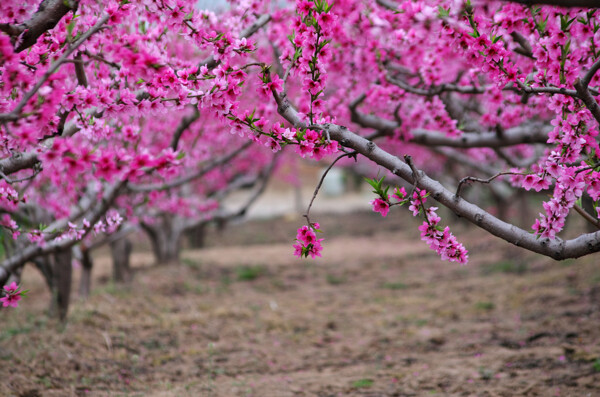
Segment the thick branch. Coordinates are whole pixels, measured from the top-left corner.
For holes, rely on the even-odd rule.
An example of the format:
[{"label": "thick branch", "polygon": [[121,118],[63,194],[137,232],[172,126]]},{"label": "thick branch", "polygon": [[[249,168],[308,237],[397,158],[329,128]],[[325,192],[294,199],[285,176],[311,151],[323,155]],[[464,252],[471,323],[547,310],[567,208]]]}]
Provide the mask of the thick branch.
[{"label": "thick branch", "polygon": [[31,169],[36,167],[40,162],[38,158],[36,153],[30,152],[20,154],[16,154],[8,158],[2,159],[0,161],[0,172],[6,175],[9,175],[18,171],[25,169]]},{"label": "thick branch", "polygon": [[[439,132],[421,129],[411,131],[412,137],[408,142],[420,144],[426,146],[442,146],[462,148],[489,147],[503,147],[516,145],[526,143],[546,143],[548,136],[548,132],[544,131],[540,122],[529,126],[521,126],[512,128],[505,131],[500,135],[495,132],[471,133],[465,133],[461,136],[457,138],[449,137]],[[352,121],[363,127],[376,129],[384,135],[390,135],[392,131],[398,127],[398,123],[377,116],[364,114],[354,110],[352,113]]]},{"label": "thick branch", "polygon": [[18,44],[14,51],[20,52],[34,45],[39,37],[47,31],[53,29],[64,16],[69,12],[77,8],[79,1],[73,0],[43,0],[38,9],[29,20],[17,25],[13,24],[0,24],[0,29],[11,36],[11,41],[15,44],[19,40]]},{"label": "thick branch", "polygon": [[[409,166],[397,157],[385,151],[372,142],[352,132],[345,127],[332,124],[324,124],[323,128],[328,130],[331,137],[342,145],[355,151],[410,183],[416,183],[420,188],[428,191],[436,201],[488,232],[510,243],[553,258],[557,260],[569,258],[575,258],[600,251],[600,232],[584,234],[574,239],[565,241],[559,238],[552,240],[541,238],[495,217],[479,207],[457,196],[421,171],[415,175]],[[273,92],[278,105],[278,112],[293,125],[297,127],[305,126],[299,117],[298,112],[275,92]]]}]

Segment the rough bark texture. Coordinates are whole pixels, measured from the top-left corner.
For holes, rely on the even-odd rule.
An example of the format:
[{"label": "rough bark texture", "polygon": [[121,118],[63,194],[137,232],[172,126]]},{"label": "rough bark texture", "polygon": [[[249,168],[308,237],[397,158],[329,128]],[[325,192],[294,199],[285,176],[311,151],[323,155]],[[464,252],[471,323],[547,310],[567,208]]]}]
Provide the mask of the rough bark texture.
[{"label": "rough bark texture", "polygon": [[54,254],[54,265],[55,269],[54,273],[55,293],[56,304],[58,310],[57,315],[61,321],[65,321],[66,319],[70,301],[71,286],[72,280],[72,253],[71,249],[67,249]]},{"label": "rough bark texture", "polygon": [[132,244],[128,238],[120,238],[110,243],[111,253],[113,264],[113,278],[115,282],[126,283],[130,282],[132,278],[132,273],[130,265],[130,259],[132,248]]},{"label": "rough bark texture", "polygon": [[34,45],[39,37],[47,31],[53,29],[64,16],[71,11],[77,9],[79,1],[71,0],[43,0],[35,14],[28,20],[19,24],[12,24],[6,23],[0,24],[0,30],[11,36],[12,43],[16,45],[15,51],[20,52]]},{"label": "rough bark texture", "polygon": [[79,296],[84,299],[88,299],[91,289],[91,275],[93,266],[93,262],[89,251],[87,248],[82,246],[81,249],[81,260],[82,270],[79,287]]},{"label": "rough bark texture", "polygon": [[48,286],[51,293],[51,297],[49,308],[49,315],[52,317],[57,317],[63,322],[66,318],[70,301],[72,274],[72,252],[70,248],[51,255],[41,256],[34,259],[33,262],[42,274]]},{"label": "rough bark texture", "polygon": [[177,223],[177,219],[170,215],[165,214],[159,218],[159,221],[151,225],[142,223],[142,227],[147,234],[151,242],[155,259],[157,264],[162,264],[179,263],[180,242],[182,233],[182,229]]},{"label": "rough bark texture", "polygon": [[190,229],[186,231],[186,235],[189,243],[190,248],[202,248],[205,246],[206,228],[206,223],[203,223]]}]

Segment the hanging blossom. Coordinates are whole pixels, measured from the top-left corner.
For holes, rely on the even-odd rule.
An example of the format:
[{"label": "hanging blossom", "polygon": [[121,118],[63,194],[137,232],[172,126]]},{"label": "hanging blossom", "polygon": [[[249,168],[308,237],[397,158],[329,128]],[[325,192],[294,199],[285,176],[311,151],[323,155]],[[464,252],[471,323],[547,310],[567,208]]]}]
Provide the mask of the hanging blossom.
[{"label": "hanging blossom", "polygon": [[468,252],[450,231],[448,227],[442,228],[439,224],[441,218],[436,214],[437,207],[426,207],[425,204],[428,194],[425,190],[415,188],[412,195],[408,195],[404,187],[396,187],[391,195],[388,193],[389,187],[384,187],[383,184],[385,177],[378,179],[367,179],[370,185],[374,188],[373,192],[380,196],[370,202],[373,207],[373,211],[379,213],[384,217],[387,215],[391,207],[395,205],[403,205],[409,203],[409,208],[413,216],[424,216],[424,223],[419,227],[421,234],[421,240],[426,242],[430,248],[440,255],[441,259],[464,264],[468,263]]},{"label": "hanging blossom", "polygon": [[310,255],[313,260],[316,256],[321,257],[322,246],[321,243],[324,239],[317,239],[316,232],[321,232],[319,223],[316,222],[309,225],[305,225],[298,229],[296,238],[297,244],[293,245],[295,250],[294,255],[300,258],[304,257],[306,258]]}]

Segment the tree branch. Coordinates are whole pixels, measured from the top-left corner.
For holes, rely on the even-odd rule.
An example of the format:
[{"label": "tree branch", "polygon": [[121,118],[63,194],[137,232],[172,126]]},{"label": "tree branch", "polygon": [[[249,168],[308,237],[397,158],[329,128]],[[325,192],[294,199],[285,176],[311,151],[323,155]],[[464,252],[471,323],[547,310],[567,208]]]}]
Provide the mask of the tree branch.
[{"label": "tree branch", "polygon": [[[267,14],[260,16],[254,23],[245,29],[240,33],[240,38],[247,38],[255,34],[258,30],[269,22],[271,18],[271,16]],[[215,60],[213,55],[211,55],[204,60],[200,63],[199,67],[206,66],[210,69],[214,68],[220,64],[220,61]]]},{"label": "tree branch", "polygon": [[79,2],[75,0],[43,0],[38,9],[29,20],[17,25],[13,24],[0,24],[0,29],[9,35],[13,44],[17,44],[15,51],[20,52],[34,45],[39,37],[47,31],[53,29],[58,23],[68,12],[76,10]]},{"label": "tree branch", "polygon": [[0,160],[0,172],[6,175],[9,175],[18,171],[25,169],[34,168],[40,164],[41,164],[37,156],[37,153],[31,152],[27,152],[25,153],[17,153],[10,157]]},{"label": "tree branch", "polygon": [[600,107],[595,99],[590,92],[586,85],[578,78],[575,82],[574,86],[577,91],[579,97],[584,103],[597,122],[600,123]]},{"label": "tree branch", "polygon": [[[548,133],[542,129],[542,123],[536,123],[529,126],[520,126],[509,129],[499,136],[496,132],[466,133],[457,138],[449,137],[439,132],[422,129],[418,129],[411,131],[412,138],[408,142],[420,144],[426,146],[443,146],[461,148],[490,147],[501,147],[512,146],[525,143],[546,143],[548,137]],[[372,128],[380,131],[382,135],[391,135],[391,131],[399,127],[397,123],[377,116],[364,114],[351,109],[351,113],[352,121],[361,126],[367,128]]]},{"label": "tree branch", "polygon": [[253,142],[249,140],[237,149],[205,165],[197,171],[193,173],[169,182],[144,185],[128,185],[127,188],[131,191],[137,193],[166,190],[173,188],[178,187],[203,176],[214,169],[230,161],[250,146]]},{"label": "tree branch", "polygon": [[90,37],[95,33],[99,31],[109,18],[109,15],[106,15],[97,21],[95,25],[86,32],[74,43],[68,48],[58,60],[53,63],[31,90],[26,93],[14,109],[9,113],[0,114],[0,120],[10,121],[14,121],[18,119],[23,109],[27,103],[37,92],[53,73],[57,71],[58,69],[77,48]]},{"label": "tree branch", "polygon": [[179,141],[182,135],[195,121],[199,119],[200,113],[197,107],[198,106],[194,106],[194,112],[193,114],[183,118],[182,119],[179,125],[175,131],[173,137],[171,141],[170,146],[176,152],[178,145]]},{"label": "tree branch", "polygon": [[[0,285],[3,285],[11,273],[28,261],[38,256],[57,252],[71,247],[79,242],[79,240],[72,240],[66,239],[55,240],[48,242],[45,246],[33,245],[29,245],[15,254],[9,257],[0,263]],[[84,236],[90,231],[94,224],[96,224],[112,204],[127,181],[123,180],[116,183],[106,189],[101,200],[91,208],[87,218],[90,223],[90,227],[86,228]]]},{"label": "tree branch", "polygon": [[[328,130],[331,138],[337,141],[343,146],[356,151],[377,164],[382,166],[411,184],[416,182],[420,188],[430,192],[434,199],[460,216],[492,234],[510,243],[558,260],[580,257],[592,253],[600,251],[600,231],[594,233],[584,234],[574,239],[569,240],[540,238],[516,226],[500,220],[479,207],[457,196],[445,188],[437,181],[432,179],[422,171],[418,171],[418,183],[413,176],[413,172],[409,166],[397,157],[383,150],[373,143],[342,126],[331,124],[323,124],[323,128]],[[278,92],[273,91],[280,115],[297,128],[305,126],[299,116],[298,112],[279,96]]]},{"label": "tree branch", "polygon": [[570,8],[599,8],[600,6],[597,0],[504,0],[507,1],[522,4],[527,6],[538,5],[548,5],[565,7]]}]

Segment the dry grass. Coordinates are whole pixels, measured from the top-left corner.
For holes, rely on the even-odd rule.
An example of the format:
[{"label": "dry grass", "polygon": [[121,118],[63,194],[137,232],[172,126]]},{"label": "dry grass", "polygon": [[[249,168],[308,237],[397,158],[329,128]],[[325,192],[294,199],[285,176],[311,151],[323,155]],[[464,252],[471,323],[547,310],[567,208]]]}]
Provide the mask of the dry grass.
[{"label": "dry grass", "polygon": [[[373,226],[378,219],[360,214],[352,221],[326,221],[323,230],[339,230],[338,237],[329,236],[322,261],[306,262],[293,259],[289,243],[242,245],[186,251],[181,266],[150,267],[151,257],[141,252],[135,255],[134,265],[141,269],[130,286],[115,286],[106,280],[110,270],[105,253],[98,258],[93,295],[85,302],[74,302],[67,325],[63,327],[42,315],[48,298],[38,275],[29,268],[24,281],[33,292],[19,311],[0,311],[0,395],[43,396],[416,396],[434,394],[448,396],[600,396],[600,272],[598,256],[560,263],[513,249],[476,231],[457,232],[471,251],[471,263],[466,267],[440,262],[415,236],[414,230],[396,230],[388,224]],[[260,222],[236,228],[236,244],[242,244],[244,236],[269,236],[269,223]],[[359,223],[370,235],[351,237],[342,232],[356,230]]]}]

